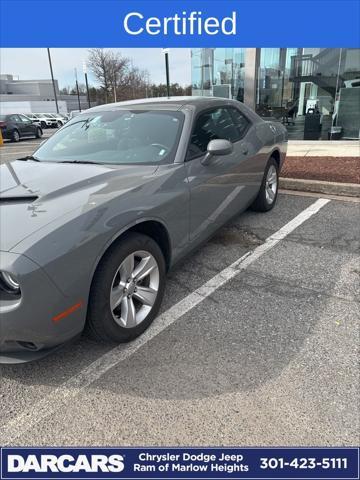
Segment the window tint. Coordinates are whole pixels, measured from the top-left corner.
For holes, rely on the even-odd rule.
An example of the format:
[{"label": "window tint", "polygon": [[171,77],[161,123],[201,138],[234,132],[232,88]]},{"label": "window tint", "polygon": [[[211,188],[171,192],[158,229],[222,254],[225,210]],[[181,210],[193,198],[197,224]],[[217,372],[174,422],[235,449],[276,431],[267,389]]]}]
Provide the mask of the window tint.
[{"label": "window tint", "polygon": [[14,115],[9,115],[9,121],[15,122],[19,122],[20,120],[18,116],[19,115],[12,114]]},{"label": "window tint", "polygon": [[24,116],[25,115],[20,115],[22,114],[18,115],[20,119],[20,121],[25,122],[23,123],[27,123],[29,122],[29,118]]},{"label": "window tint", "polygon": [[241,139],[243,137],[250,124],[249,120],[237,109],[232,107],[231,111],[233,118],[235,124],[239,133]]},{"label": "window tint", "polygon": [[226,139],[233,143],[240,139],[240,135],[238,129],[235,125],[232,117],[228,108],[220,108],[203,113],[199,116],[196,122],[194,130],[191,137],[187,158],[188,159],[194,158],[194,157],[206,152],[209,142],[214,139]]}]

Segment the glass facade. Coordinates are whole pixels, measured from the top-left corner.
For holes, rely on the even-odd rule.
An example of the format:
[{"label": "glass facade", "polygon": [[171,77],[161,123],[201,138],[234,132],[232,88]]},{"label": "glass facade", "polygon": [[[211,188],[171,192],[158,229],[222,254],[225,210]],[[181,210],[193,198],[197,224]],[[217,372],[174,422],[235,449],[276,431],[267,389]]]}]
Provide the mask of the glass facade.
[{"label": "glass facade", "polygon": [[[247,50],[240,48],[216,48],[214,49],[192,49],[192,95],[206,95],[237,99],[243,101],[256,110],[259,115],[276,119],[286,125],[291,139],[359,139],[360,121],[360,49],[288,48],[274,48],[252,49],[255,59],[247,64]],[[251,97],[247,94],[247,89],[252,82]]]},{"label": "glass facade", "polygon": [[193,95],[210,95],[235,98],[241,101],[244,101],[245,49],[237,48],[219,48],[215,49],[192,49],[192,87]]}]

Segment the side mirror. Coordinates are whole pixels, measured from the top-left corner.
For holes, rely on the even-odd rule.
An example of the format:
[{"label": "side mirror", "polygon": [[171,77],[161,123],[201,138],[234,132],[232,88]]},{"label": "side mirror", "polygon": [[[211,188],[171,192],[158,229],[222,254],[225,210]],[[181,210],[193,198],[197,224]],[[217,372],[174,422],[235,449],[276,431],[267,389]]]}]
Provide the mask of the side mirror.
[{"label": "side mirror", "polygon": [[229,140],[223,139],[216,139],[210,141],[207,148],[207,152],[204,158],[201,163],[204,165],[208,165],[210,163],[210,159],[214,156],[221,156],[231,154],[233,151],[233,145]]}]

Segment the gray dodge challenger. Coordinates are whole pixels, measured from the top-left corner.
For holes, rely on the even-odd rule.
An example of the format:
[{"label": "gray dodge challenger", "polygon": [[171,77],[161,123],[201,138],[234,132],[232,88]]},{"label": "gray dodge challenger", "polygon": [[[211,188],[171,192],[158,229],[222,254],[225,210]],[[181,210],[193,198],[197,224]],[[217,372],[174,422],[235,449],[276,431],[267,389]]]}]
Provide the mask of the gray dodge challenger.
[{"label": "gray dodge challenger", "polygon": [[129,342],[146,330],[157,315],[163,297],[167,271],[177,262],[212,235],[230,219],[249,207],[262,212],[270,210],[276,203],[279,173],[286,155],[287,131],[279,122],[265,121],[238,101],[205,97],[173,97],[109,104],[90,109],[75,117],[38,148],[33,155],[1,164],[0,177],[0,363],[19,363],[39,358],[79,335],[85,328],[94,339],[105,342]]}]

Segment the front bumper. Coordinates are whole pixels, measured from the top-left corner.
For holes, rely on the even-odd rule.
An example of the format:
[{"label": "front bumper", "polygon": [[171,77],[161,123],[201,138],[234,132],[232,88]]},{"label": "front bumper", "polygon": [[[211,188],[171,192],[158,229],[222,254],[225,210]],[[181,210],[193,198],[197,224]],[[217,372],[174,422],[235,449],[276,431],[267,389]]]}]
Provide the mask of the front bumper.
[{"label": "front bumper", "polygon": [[81,301],[81,308],[60,319],[55,321],[63,311],[69,309],[74,302],[72,298],[65,296],[50,279],[43,269],[26,257],[22,255],[6,252],[0,252],[0,269],[15,275],[21,285],[21,297],[12,298],[0,292],[0,362],[8,363],[7,358],[15,353],[27,354],[30,360],[41,355],[78,335],[83,329],[86,307]]}]

